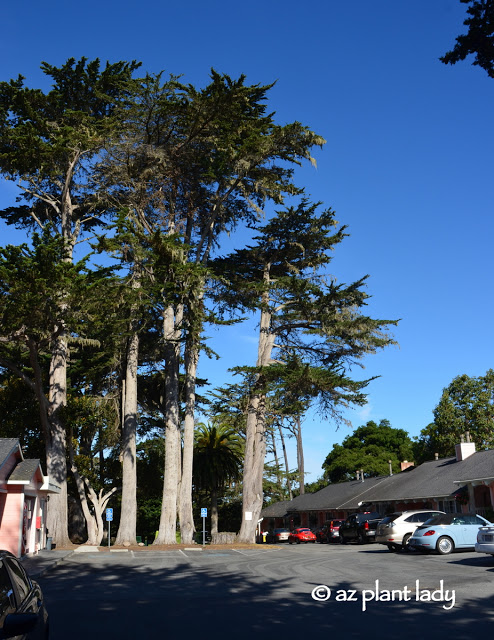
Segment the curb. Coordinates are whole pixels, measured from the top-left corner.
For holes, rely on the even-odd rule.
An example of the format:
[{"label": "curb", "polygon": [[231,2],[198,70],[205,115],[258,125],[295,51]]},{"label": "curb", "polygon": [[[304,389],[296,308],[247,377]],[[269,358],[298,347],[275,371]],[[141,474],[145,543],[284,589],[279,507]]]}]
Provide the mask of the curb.
[{"label": "curb", "polygon": [[[32,556],[27,558],[27,563],[22,558],[21,561],[29,576],[35,579],[43,576],[49,571],[60,564],[66,559],[71,557],[74,553],[74,551],[68,551],[66,555],[56,558],[52,560],[49,559],[44,562],[45,566],[40,567],[38,571],[36,569],[36,556]],[[32,565],[31,567],[28,565]]]}]

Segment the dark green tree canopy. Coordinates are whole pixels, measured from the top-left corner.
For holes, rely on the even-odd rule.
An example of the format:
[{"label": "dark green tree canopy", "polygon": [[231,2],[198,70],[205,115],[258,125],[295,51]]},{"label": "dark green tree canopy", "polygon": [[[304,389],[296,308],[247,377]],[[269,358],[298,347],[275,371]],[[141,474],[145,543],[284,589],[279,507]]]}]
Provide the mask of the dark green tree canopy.
[{"label": "dark green tree canopy", "polygon": [[79,231],[99,223],[99,213],[89,204],[91,190],[87,188],[90,163],[110,139],[115,137],[124,124],[115,115],[116,105],[128,97],[133,72],[140,66],[135,62],[107,63],[103,70],[98,59],[88,62],[85,57],[78,61],[71,57],[60,69],[44,62],[40,68],[55,82],[49,92],[25,87],[22,75],[9,82],[0,82],[0,171],[7,179],[16,180],[22,194],[17,200],[19,204],[5,208],[0,214],[8,223],[21,227],[42,227],[49,222],[67,238],[69,226],[76,225],[69,232],[78,235]]},{"label": "dark green tree canopy", "polygon": [[[332,209],[320,210],[320,203],[312,203],[305,197],[298,203],[278,212],[263,226],[258,228],[255,245],[238,250],[226,257],[214,261],[213,268],[219,283],[216,295],[220,306],[249,311],[259,309],[269,318],[260,335],[272,335],[274,356],[262,372],[264,380],[272,387],[281,387],[287,411],[297,413],[317,398],[322,414],[340,420],[339,409],[354,404],[366,404],[364,389],[371,380],[354,381],[349,373],[352,366],[359,365],[364,356],[395,343],[387,330],[399,321],[374,319],[363,313],[369,297],[365,290],[367,276],[349,285],[337,282],[328,272],[333,250],[346,236],[345,227],[339,227]],[[258,369],[240,366],[236,371],[256,376]],[[293,405],[297,402],[301,403],[297,409]]]},{"label": "dark green tree canopy", "polygon": [[444,389],[440,400],[434,411],[434,422],[422,430],[418,441],[417,450],[420,460],[433,459],[435,452],[441,457],[453,456],[455,452],[455,445],[461,442],[462,435],[469,431],[471,440],[475,442],[477,450],[482,450],[494,447],[494,370],[489,369],[484,376],[470,377],[465,374],[458,376]]},{"label": "dark green tree canopy", "polygon": [[200,487],[210,490],[221,490],[228,481],[235,481],[239,479],[242,462],[242,453],[243,439],[236,431],[227,425],[222,424],[202,425],[198,426],[195,437],[194,454],[194,480]]},{"label": "dark green tree canopy", "polygon": [[327,480],[333,483],[353,479],[357,470],[363,469],[365,478],[389,474],[389,461],[391,460],[393,473],[400,472],[400,462],[413,459],[413,444],[407,432],[402,429],[393,428],[388,420],[383,419],[378,423],[370,421],[355,430],[353,434],[346,437],[341,445],[335,445],[323,464],[324,475]]},{"label": "dark green tree canopy", "polygon": [[473,64],[479,66],[485,70],[491,78],[494,78],[494,0],[459,0],[464,4],[468,4],[467,13],[469,17],[463,22],[468,28],[468,33],[456,37],[456,46],[439,59],[446,64],[454,64],[472,54],[476,55]]}]

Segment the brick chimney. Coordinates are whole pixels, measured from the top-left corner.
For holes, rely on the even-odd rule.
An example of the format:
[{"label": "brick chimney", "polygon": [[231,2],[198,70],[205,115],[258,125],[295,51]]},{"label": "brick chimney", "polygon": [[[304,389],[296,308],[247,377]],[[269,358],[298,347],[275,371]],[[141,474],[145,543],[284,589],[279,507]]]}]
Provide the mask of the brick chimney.
[{"label": "brick chimney", "polygon": [[406,460],[400,463],[400,465],[401,471],[405,471],[404,470],[414,466],[414,462],[410,462]]},{"label": "brick chimney", "polygon": [[460,443],[455,446],[456,458],[457,462],[464,460],[476,452],[475,442],[470,442],[470,435],[467,431],[466,436],[462,435]]}]

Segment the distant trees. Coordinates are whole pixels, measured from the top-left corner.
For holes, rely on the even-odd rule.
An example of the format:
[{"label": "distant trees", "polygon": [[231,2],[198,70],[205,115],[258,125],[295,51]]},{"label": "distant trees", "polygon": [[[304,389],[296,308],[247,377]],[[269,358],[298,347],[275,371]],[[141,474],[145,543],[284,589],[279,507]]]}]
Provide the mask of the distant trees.
[{"label": "distant trees", "polygon": [[470,433],[471,441],[475,443],[478,451],[494,447],[494,370],[489,369],[484,376],[470,377],[465,374],[455,377],[452,381],[443,391],[439,402],[434,411],[434,422],[422,430],[416,446],[418,456],[420,460],[433,459],[436,452],[441,457],[454,456],[456,444],[460,443],[462,437],[466,432]]},{"label": "distant trees", "polygon": [[456,37],[456,44],[453,49],[440,58],[444,64],[454,64],[470,55],[476,55],[472,65],[479,66],[485,70],[491,78],[494,78],[494,0],[460,0],[461,3],[469,5],[467,9],[468,18],[463,22],[468,28],[468,33]]},{"label": "distant trees", "polygon": [[390,470],[389,461],[391,461],[393,473],[400,472],[400,462],[413,459],[413,443],[406,431],[402,429],[393,428],[388,420],[382,420],[378,423],[371,421],[359,427],[350,435],[345,438],[341,445],[335,445],[323,464],[324,478],[331,483],[339,482],[355,478],[356,471],[363,470],[364,476],[369,477],[383,475],[389,475]]}]

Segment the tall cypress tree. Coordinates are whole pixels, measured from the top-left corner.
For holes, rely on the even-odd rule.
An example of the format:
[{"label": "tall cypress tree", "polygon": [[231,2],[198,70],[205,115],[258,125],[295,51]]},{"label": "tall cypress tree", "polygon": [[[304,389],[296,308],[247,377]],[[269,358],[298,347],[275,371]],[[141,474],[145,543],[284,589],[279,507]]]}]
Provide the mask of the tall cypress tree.
[{"label": "tall cypress tree", "polygon": [[[8,223],[27,229],[49,230],[54,237],[60,237],[64,244],[64,261],[71,263],[75,245],[84,233],[92,230],[105,214],[93,200],[88,179],[92,165],[108,138],[115,136],[120,124],[114,116],[115,105],[126,96],[132,73],[139,66],[136,62],[109,64],[102,70],[98,59],[89,63],[85,57],[78,61],[71,58],[60,69],[44,62],[41,68],[54,82],[52,89],[47,92],[25,87],[23,77],[0,83],[0,173],[9,179],[16,181],[21,194],[17,205],[8,207],[0,212],[0,216]],[[61,493],[53,496],[48,514],[48,529],[58,545],[68,542],[67,521],[67,500],[66,435],[61,413],[67,401],[68,328],[63,324],[68,304],[62,283],[53,282],[52,296],[59,301],[55,316],[57,325],[52,333],[48,399],[49,409],[43,416],[47,458],[47,471],[55,483],[61,487]]]},{"label": "tall cypress tree", "polygon": [[257,310],[260,315],[257,366],[238,368],[248,377],[250,388],[247,413],[246,444],[243,483],[243,519],[239,537],[240,542],[252,542],[263,500],[262,483],[266,445],[266,398],[273,385],[286,385],[288,389],[299,388],[299,398],[320,397],[327,413],[338,417],[338,408],[353,403],[363,403],[365,399],[362,390],[370,381],[354,381],[348,374],[348,369],[366,355],[393,343],[386,330],[397,321],[372,319],[361,312],[368,296],[363,290],[366,277],[349,285],[338,284],[325,270],[331,259],[330,253],[344,237],[346,229],[338,227],[331,209],[318,213],[318,206],[303,198],[300,204],[280,211],[260,229],[253,246],[238,251],[214,263],[225,284],[218,288],[224,302],[246,309]]},{"label": "tall cypress tree", "polygon": [[[211,253],[219,241],[221,233],[232,229],[242,221],[254,221],[267,200],[281,202],[284,195],[298,192],[292,180],[293,165],[310,158],[311,148],[325,141],[299,122],[283,126],[276,124],[272,114],[267,113],[265,103],[270,86],[247,85],[243,76],[236,80],[212,71],[210,83],[203,89],[180,84],[174,78],[162,84],[160,76],[144,78],[137,97],[124,112],[123,119],[131,123],[128,137],[120,141],[101,166],[102,175],[123,175],[117,182],[125,187],[115,195],[124,199],[139,184],[145,185],[140,192],[150,192],[153,196],[137,213],[148,232],[158,239],[161,247],[168,247],[173,257],[162,276],[163,357],[165,364],[165,391],[166,449],[162,517],[156,543],[174,543],[177,507],[180,513],[182,540],[192,541],[193,527],[191,493],[196,374],[202,341],[201,334],[207,316],[204,305],[204,290]],[[181,422],[180,417],[179,377],[181,357],[185,367],[185,410],[182,451],[180,455]],[[165,242],[164,237],[176,243]]]}]

